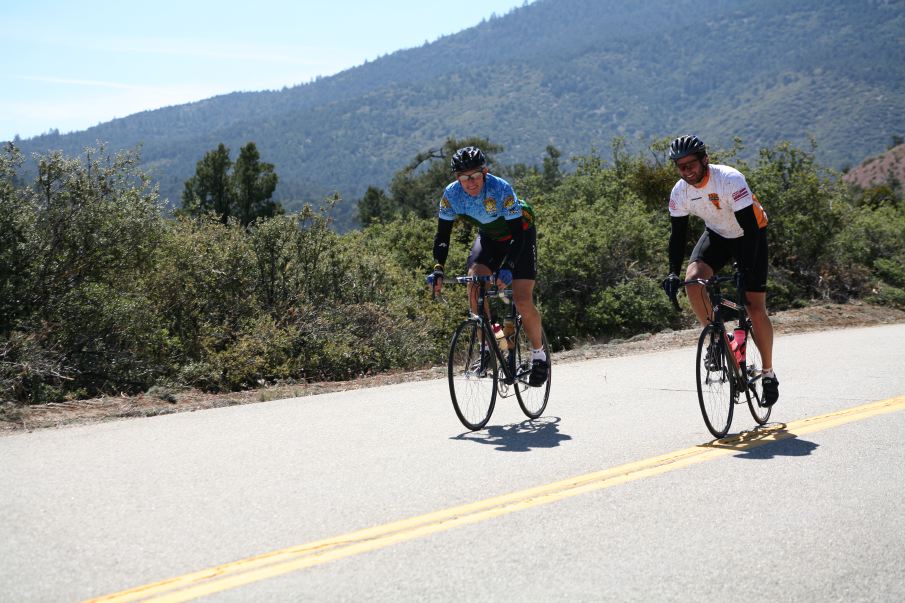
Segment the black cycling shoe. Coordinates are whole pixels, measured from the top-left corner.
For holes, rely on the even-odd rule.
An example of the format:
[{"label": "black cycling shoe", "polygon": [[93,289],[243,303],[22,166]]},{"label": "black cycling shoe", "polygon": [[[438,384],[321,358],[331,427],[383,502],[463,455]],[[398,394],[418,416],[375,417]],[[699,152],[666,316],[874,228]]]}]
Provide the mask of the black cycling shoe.
[{"label": "black cycling shoe", "polygon": [[704,364],[706,369],[711,372],[717,372],[721,370],[720,359],[720,351],[718,345],[714,342],[707,346],[704,360]]},{"label": "black cycling shoe", "polygon": [[774,376],[772,377],[766,377],[762,378],[763,398],[762,405],[766,407],[772,407],[777,401],[779,396],[778,387],[778,379]]},{"label": "black cycling shoe", "polygon": [[539,387],[545,384],[547,380],[550,365],[548,360],[541,360],[535,359],[532,364],[532,368],[528,382],[529,386],[535,387]]},{"label": "black cycling shoe", "polygon": [[469,369],[480,376],[484,376],[491,365],[491,353],[489,349],[486,348],[481,351],[480,357],[475,360]]}]

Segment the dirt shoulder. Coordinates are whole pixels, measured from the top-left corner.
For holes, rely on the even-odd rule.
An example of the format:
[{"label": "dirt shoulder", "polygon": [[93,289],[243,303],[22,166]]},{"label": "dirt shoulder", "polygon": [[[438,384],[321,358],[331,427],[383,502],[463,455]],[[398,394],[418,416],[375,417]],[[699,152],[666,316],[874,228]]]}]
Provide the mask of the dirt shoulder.
[{"label": "dirt shoulder", "polygon": [[[435,368],[411,372],[386,374],[349,381],[284,385],[256,390],[222,394],[210,394],[194,390],[178,392],[161,390],[152,395],[110,397],[23,407],[0,405],[0,436],[28,431],[113,420],[192,411],[363,388],[443,377],[446,367]],[[846,304],[822,304],[775,313],[772,318],[777,335],[905,322],[905,311],[858,303]],[[639,335],[628,340],[613,340],[605,343],[588,342],[568,351],[554,354],[554,362],[566,362],[650,352],[694,345],[699,333],[698,327],[681,330]]]}]

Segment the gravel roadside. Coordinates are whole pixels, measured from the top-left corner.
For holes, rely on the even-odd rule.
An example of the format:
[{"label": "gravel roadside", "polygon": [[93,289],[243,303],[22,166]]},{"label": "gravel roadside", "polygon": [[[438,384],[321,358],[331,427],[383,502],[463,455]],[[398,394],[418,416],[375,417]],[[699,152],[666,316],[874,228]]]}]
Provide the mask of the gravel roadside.
[{"label": "gravel roadside", "polygon": [[[377,375],[349,381],[284,385],[248,391],[220,394],[210,394],[195,390],[183,391],[152,390],[143,395],[111,397],[30,406],[0,405],[0,436],[34,430],[183,412],[355,389],[442,377],[446,374],[444,366],[424,370]],[[844,304],[820,304],[776,313],[771,316],[776,335],[905,322],[905,311],[860,303]],[[573,349],[555,354],[554,363],[643,353],[694,345],[700,332],[698,327],[688,329],[639,335],[627,340],[620,340],[579,342]]]}]

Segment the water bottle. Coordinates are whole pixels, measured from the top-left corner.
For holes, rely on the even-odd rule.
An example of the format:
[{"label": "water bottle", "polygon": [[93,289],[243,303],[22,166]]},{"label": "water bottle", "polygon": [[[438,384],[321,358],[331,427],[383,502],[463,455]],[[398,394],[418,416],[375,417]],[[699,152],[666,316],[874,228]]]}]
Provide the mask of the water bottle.
[{"label": "water bottle", "polygon": [[507,345],[509,349],[515,349],[515,338],[514,340],[515,328],[514,321],[509,318],[505,318],[503,326],[503,330],[506,340]]},{"label": "water bottle", "polygon": [[502,350],[507,350],[508,348],[506,337],[502,327],[497,323],[492,324],[492,328],[498,347]]},{"label": "water bottle", "polygon": [[746,343],[746,331],[742,328],[736,328],[733,334],[732,347],[738,362],[741,363],[745,361]]}]

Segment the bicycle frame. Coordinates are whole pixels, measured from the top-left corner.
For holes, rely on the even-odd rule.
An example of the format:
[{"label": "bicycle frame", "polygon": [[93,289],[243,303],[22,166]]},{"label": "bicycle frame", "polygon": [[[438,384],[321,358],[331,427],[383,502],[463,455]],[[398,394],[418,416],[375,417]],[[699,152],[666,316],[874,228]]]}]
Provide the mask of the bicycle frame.
[{"label": "bicycle frame", "polygon": [[[710,304],[710,314],[698,340],[696,366],[698,402],[707,428],[715,438],[723,438],[731,427],[735,405],[742,403],[740,392],[744,391],[744,399],[757,425],[764,425],[769,420],[770,408],[762,405],[762,394],[756,389],[763,373],[759,370],[760,352],[755,339],[742,292],[737,290],[736,301],[724,297],[720,290],[720,283],[738,279],[737,273],[733,276],[713,276],[708,279],[693,279],[681,282],[680,286],[699,285],[702,298],[705,290]],[[724,314],[728,309],[738,312],[737,330],[741,330],[735,342],[727,330]],[[733,341],[737,346],[743,343],[747,348],[740,354],[732,345]],[[675,307],[679,307],[676,296],[670,296]],[[728,392],[723,388],[728,385]]]},{"label": "bicycle frame", "polygon": [[[514,396],[523,412],[532,420],[540,417],[546,407],[550,389],[550,373],[548,364],[546,381],[541,385],[531,385],[530,379],[533,374],[532,345],[523,326],[510,289],[496,288],[494,276],[458,276],[442,281],[446,283],[470,285],[469,300],[470,308],[474,307],[455,329],[450,344],[447,376],[454,409],[461,422],[470,430],[476,430],[484,427],[492,414],[497,396],[504,397]],[[507,345],[502,349],[498,339],[499,333],[494,333],[490,300],[497,295],[508,305],[508,313],[503,321],[512,320],[513,328]],[[549,357],[550,352],[546,337],[542,332],[543,345]]]},{"label": "bicycle frame", "polygon": [[[492,330],[493,318],[488,312],[488,297],[496,296],[503,300],[508,306],[508,312],[505,318],[512,320],[515,327],[512,338],[513,342],[517,340],[522,324],[516,308],[511,289],[500,290],[493,284],[489,287],[485,287],[483,283],[493,283],[495,277],[475,275],[456,277],[450,281],[461,284],[475,284],[477,291],[477,306],[479,315],[469,311],[469,318],[478,322],[488,346],[493,352],[503,373],[502,385],[513,385],[517,377],[516,372],[516,358],[514,349],[508,348],[505,357]],[[512,395],[500,387],[500,394],[504,397]]]},{"label": "bicycle frame", "polygon": [[[711,305],[711,315],[709,319],[710,324],[715,325],[720,332],[727,349],[731,349],[728,332],[720,308],[726,308],[738,312],[738,319],[737,328],[745,329],[747,334],[748,328],[746,324],[747,314],[744,303],[733,302],[722,295],[719,286],[720,282],[732,280],[732,277],[715,277],[711,278],[709,283],[706,281],[702,283],[708,291]],[[745,373],[745,360],[738,361],[735,354],[730,354],[730,365],[736,379],[740,379]],[[747,382],[745,389],[747,395]]]},{"label": "bicycle frame", "polygon": [[[721,308],[727,308],[738,313],[737,329],[744,329],[747,338],[753,338],[751,323],[748,317],[746,306],[739,291],[735,301],[724,296],[719,288],[721,283],[735,280],[736,276],[722,276],[714,275],[709,279],[695,279],[684,281],[680,285],[696,284],[700,285],[708,292],[711,308],[711,313],[708,320],[719,332],[727,349],[732,350],[725,320],[721,312]],[[747,373],[747,358],[737,359],[735,354],[729,354],[732,375],[738,386],[745,393],[746,401],[751,401],[751,388],[755,382],[761,378],[760,374],[755,375],[749,379]]]}]

